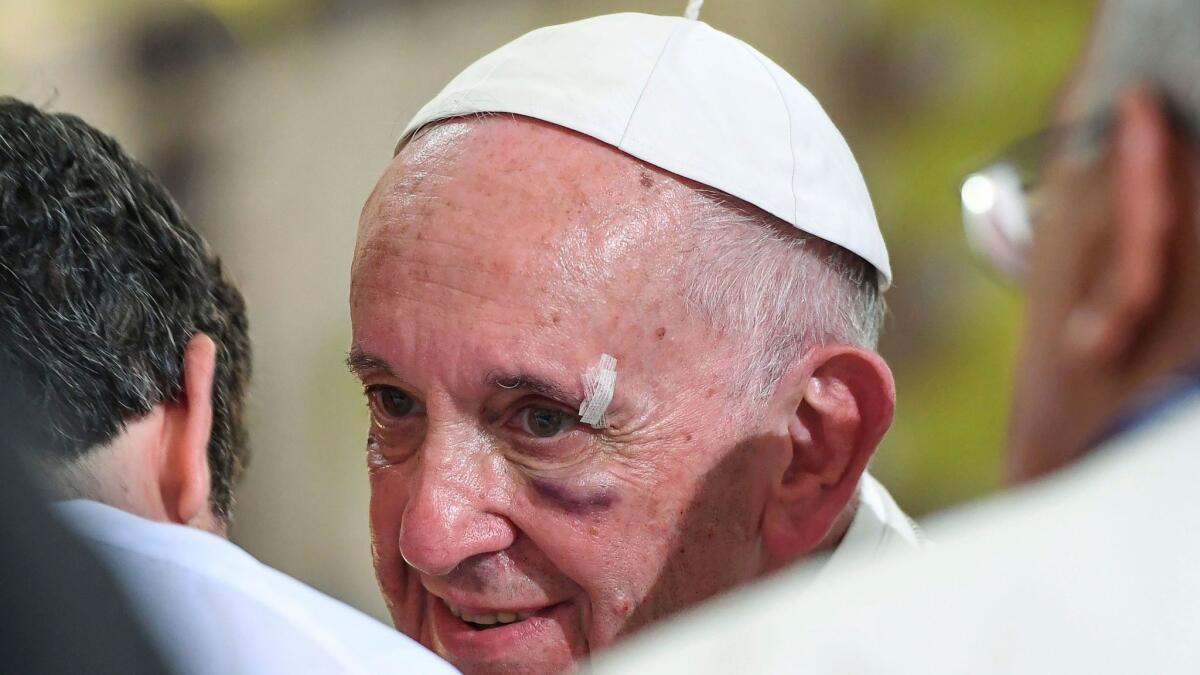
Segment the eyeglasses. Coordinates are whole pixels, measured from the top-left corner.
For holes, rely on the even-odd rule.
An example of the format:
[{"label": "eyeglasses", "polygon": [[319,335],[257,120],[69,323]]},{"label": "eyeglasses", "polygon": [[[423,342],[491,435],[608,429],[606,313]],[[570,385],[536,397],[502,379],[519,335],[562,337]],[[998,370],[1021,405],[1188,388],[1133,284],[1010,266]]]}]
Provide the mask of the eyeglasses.
[{"label": "eyeglasses", "polygon": [[[1038,193],[1049,158],[1063,152],[1071,152],[1082,158],[1095,159],[1086,153],[1099,154],[1111,128],[1113,116],[1108,111],[1088,117],[1079,123],[1047,129],[1013,143],[995,159],[980,169],[969,173],[961,183],[960,192],[964,226],[968,242],[978,257],[1008,280],[1022,282],[1027,274],[1028,253],[1044,196]],[[1163,114],[1170,128],[1191,138],[1199,138],[1196,127],[1168,97],[1160,97]]]},{"label": "eyeglasses", "polygon": [[1041,202],[1038,191],[1048,159],[1068,145],[1077,150],[1094,149],[1107,134],[1111,117],[1105,113],[1078,124],[1046,129],[1017,141],[982,168],[968,174],[961,183],[960,194],[964,227],[968,242],[977,256],[1006,279],[1021,282],[1027,273],[1028,255]]}]

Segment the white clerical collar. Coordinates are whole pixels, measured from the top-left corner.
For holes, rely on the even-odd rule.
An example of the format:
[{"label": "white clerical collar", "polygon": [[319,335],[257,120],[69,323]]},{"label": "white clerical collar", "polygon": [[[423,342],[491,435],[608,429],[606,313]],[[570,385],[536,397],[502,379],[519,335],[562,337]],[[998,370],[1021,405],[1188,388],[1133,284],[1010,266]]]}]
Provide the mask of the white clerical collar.
[{"label": "white clerical collar", "polygon": [[904,550],[918,547],[922,542],[922,536],[916,525],[899,507],[883,485],[864,471],[856,494],[857,506],[855,515],[842,540],[823,565],[820,575],[836,574],[845,567],[871,561]]}]

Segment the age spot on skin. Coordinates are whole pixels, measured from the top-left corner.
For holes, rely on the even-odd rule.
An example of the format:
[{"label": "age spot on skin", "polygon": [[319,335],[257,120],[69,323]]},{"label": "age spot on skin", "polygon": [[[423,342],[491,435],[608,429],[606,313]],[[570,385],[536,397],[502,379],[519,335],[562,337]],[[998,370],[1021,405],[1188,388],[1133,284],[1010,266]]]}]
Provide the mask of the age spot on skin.
[{"label": "age spot on skin", "polygon": [[665,335],[666,335],[667,331],[665,327],[660,327],[655,331],[656,339],[660,340],[664,339]]},{"label": "age spot on skin", "polygon": [[580,493],[544,480],[532,479],[531,482],[537,494],[560,510],[573,515],[592,515],[610,509],[616,500],[613,494],[606,488],[581,490]]},{"label": "age spot on skin", "polygon": [[654,184],[653,179],[647,173],[643,172],[640,178],[640,183],[643,188],[648,189],[652,188]]},{"label": "age spot on skin", "polygon": [[629,616],[633,611],[635,607],[633,602],[629,599],[625,597],[619,597],[614,604],[614,609],[622,616]]}]

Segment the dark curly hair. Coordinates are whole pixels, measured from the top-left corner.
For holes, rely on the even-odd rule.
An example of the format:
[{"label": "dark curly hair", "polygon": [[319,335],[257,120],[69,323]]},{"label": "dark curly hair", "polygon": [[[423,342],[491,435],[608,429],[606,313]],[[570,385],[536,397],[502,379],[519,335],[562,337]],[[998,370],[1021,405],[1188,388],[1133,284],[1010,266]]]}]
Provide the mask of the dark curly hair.
[{"label": "dark curly hair", "polygon": [[208,450],[214,514],[228,522],[233,488],[247,460],[242,400],[250,373],[250,348],[244,302],[238,290],[223,275],[220,263],[159,182],[145,167],[128,157],[114,140],[72,115],[50,114],[12,98],[0,98],[0,337],[0,365],[8,361],[8,371],[26,372],[21,388],[47,419],[39,450],[44,459],[71,461],[116,437],[128,422],[149,413],[155,405],[176,399],[183,390],[183,352],[191,337],[202,332],[214,340],[217,352],[212,398],[213,424]]}]

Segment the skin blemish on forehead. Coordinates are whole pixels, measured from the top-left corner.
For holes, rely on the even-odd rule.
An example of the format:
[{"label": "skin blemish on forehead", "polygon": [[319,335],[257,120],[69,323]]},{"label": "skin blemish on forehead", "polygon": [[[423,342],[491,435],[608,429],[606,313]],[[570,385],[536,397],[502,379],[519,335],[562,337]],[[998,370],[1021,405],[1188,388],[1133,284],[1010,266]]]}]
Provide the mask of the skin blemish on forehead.
[{"label": "skin blemish on forehead", "polygon": [[655,331],[655,335],[658,340],[663,340],[667,332],[666,327],[660,327]]},{"label": "skin blemish on forehead", "polygon": [[643,188],[648,189],[652,188],[654,184],[653,180],[648,173],[642,171],[639,182]]},{"label": "skin blemish on forehead", "polygon": [[532,478],[531,483],[537,495],[542,499],[561,511],[574,515],[588,516],[609,510],[617,501],[616,496],[608,487],[574,489],[565,487],[543,479]]}]

